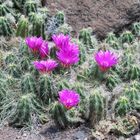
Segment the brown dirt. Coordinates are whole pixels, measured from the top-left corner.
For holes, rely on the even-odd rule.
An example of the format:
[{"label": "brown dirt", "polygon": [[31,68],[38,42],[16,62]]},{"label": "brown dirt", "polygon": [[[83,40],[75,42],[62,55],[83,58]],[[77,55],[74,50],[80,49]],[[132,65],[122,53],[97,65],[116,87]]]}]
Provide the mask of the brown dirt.
[{"label": "brown dirt", "polygon": [[140,1],[138,0],[48,0],[46,5],[51,9],[52,13],[57,11],[58,10],[63,10],[66,14],[67,22],[72,26],[75,31],[77,31],[85,27],[92,27],[97,36],[101,38],[105,36],[107,32],[116,30],[119,31],[123,28],[127,28],[127,26],[131,24],[135,21],[140,19]]}]

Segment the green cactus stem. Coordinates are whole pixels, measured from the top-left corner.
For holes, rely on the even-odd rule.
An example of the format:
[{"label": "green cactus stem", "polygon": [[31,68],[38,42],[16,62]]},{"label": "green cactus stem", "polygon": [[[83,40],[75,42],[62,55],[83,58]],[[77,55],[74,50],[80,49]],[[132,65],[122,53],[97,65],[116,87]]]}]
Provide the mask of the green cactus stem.
[{"label": "green cactus stem", "polygon": [[122,42],[123,43],[128,42],[126,43],[130,43],[134,40],[134,36],[131,31],[125,31],[121,34],[120,38]]},{"label": "green cactus stem", "polygon": [[140,22],[137,22],[133,24],[133,31],[134,31],[136,35],[140,36]]},{"label": "green cactus stem", "polygon": [[95,90],[91,95],[89,98],[89,118],[91,126],[92,126],[94,127],[99,121],[103,119],[104,115],[104,107],[105,107],[104,103],[104,99],[100,92],[101,91]]},{"label": "green cactus stem", "polygon": [[125,116],[127,112],[128,113],[130,110],[130,106],[129,99],[127,97],[123,96],[119,98],[115,105],[115,112],[116,116]]}]

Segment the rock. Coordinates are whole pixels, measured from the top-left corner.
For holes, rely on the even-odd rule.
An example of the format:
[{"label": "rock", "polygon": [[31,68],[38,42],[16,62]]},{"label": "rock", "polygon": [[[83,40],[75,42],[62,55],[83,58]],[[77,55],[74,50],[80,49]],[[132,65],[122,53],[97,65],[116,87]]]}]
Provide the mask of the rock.
[{"label": "rock", "polygon": [[51,12],[55,13],[58,10],[63,10],[66,14],[66,21],[72,26],[75,31],[78,31],[84,27],[92,27],[95,34],[102,39],[104,38],[107,33],[107,32],[114,31],[118,33],[118,32],[122,31],[122,29],[126,28],[130,25],[135,21],[140,19],[140,1],[138,0],[99,0],[101,1],[93,0],[68,0],[70,1],[62,0],[57,1],[51,0],[47,1],[48,8],[50,8]]}]

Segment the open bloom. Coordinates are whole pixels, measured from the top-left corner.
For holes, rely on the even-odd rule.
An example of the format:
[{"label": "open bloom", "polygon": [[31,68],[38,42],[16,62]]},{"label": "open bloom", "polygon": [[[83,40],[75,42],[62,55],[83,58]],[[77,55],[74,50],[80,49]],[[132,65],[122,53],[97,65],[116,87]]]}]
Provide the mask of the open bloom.
[{"label": "open bloom", "polygon": [[68,90],[66,89],[59,92],[59,100],[67,109],[71,109],[72,107],[77,106],[80,101],[80,97],[79,94],[72,90]]},{"label": "open bloom", "polygon": [[41,58],[46,58],[44,57],[48,56],[49,52],[48,43],[46,42],[44,42],[41,47],[40,46],[39,53]]},{"label": "open bloom", "polygon": [[100,69],[100,70],[105,72],[106,71],[113,66],[117,64],[118,60],[118,56],[110,51],[109,50],[105,51],[100,50],[100,51],[95,54],[95,59]]},{"label": "open bloom", "polygon": [[68,35],[60,34],[58,35],[53,35],[52,38],[56,46],[56,47],[58,50],[66,47],[70,40],[70,37]]},{"label": "open bloom", "polygon": [[77,45],[73,43],[69,43],[66,48],[60,49],[62,50],[57,51],[57,54],[56,52],[58,60],[60,61],[63,67],[69,67],[74,64],[76,64],[79,60],[79,52],[80,54],[79,49]]},{"label": "open bloom", "polygon": [[48,60],[44,60],[38,61],[33,62],[34,65],[37,70],[42,73],[49,73],[55,69],[58,65],[58,64],[55,60],[49,59]]},{"label": "open bloom", "polygon": [[34,53],[38,52],[43,43],[43,39],[41,37],[37,38],[39,37],[27,37],[26,39],[26,43],[27,45],[33,53]]}]

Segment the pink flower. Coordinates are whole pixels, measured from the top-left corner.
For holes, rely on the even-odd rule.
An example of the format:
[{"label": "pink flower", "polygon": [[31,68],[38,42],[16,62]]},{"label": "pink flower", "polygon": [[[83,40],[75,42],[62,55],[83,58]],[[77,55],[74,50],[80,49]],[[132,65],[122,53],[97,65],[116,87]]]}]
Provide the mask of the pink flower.
[{"label": "pink flower", "polygon": [[73,43],[69,43],[66,47],[58,51],[57,51],[56,55],[57,53],[57,57],[60,62],[61,62],[62,66],[67,68],[68,67],[69,67],[74,64],[76,64],[79,60],[79,52],[80,54],[79,49],[77,45]]},{"label": "pink flower", "polygon": [[58,35],[53,35],[52,38],[55,44],[56,44],[56,48],[59,49],[65,48],[69,42],[70,41],[70,37],[68,35],[60,34]]},{"label": "pink flower", "polygon": [[55,69],[58,65],[58,64],[55,60],[49,59],[48,60],[44,60],[38,61],[33,62],[34,65],[37,70],[42,73],[49,73]]},{"label": "pink flower", "polygon": [[46,42],[44,42],[40,48],[39,51],[41,59],[42,58],[46,58],[44,57],[48,56],[49,52],[48,43]]},{"label": "pink flower", "polygon": [[26,43],[27,45],[33,53],[37,53],[42,45],[43,44],[43,40],[40,36],[39,38],[35,37],[27,37],[26,39]]},{"label": "pink flower", "polygon": [[77,106],[80,101],[80,97],[79,94],[72,90],[68,90],[66,89],[59,92],[59,100],[67,109],[71,109],[72,107]]},{"label": "pink flower", "polygon": [[115,54],[109,51],[110,50],[104,51],[101,50],[95,54],[95,59],[101,71],[105,72],[106,71],[110,68],[118,63],[118,56]]}]

